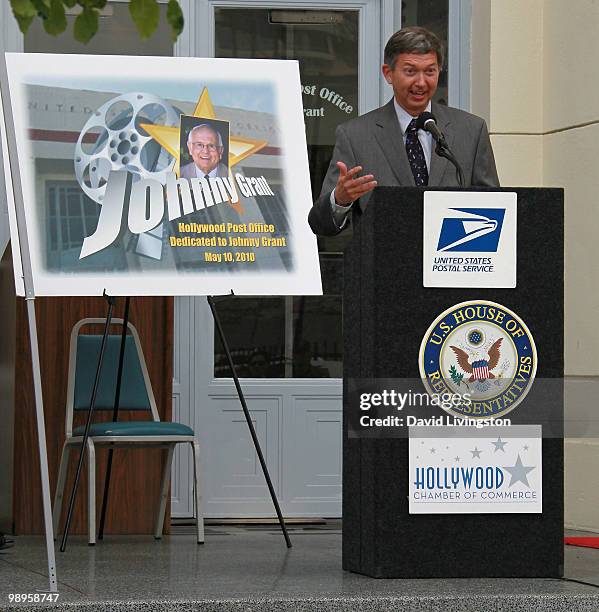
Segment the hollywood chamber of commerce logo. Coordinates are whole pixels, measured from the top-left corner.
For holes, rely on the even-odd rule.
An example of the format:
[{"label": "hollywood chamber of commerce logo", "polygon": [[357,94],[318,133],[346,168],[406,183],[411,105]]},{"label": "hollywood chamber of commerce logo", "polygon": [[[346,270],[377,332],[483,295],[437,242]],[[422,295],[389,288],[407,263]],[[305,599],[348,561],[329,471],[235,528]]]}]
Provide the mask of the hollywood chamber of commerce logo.
[{"label": "hollywood chamber of commerce logo", "polygon": [[410,482],[409,497],[410,513],[418,514],[445,513],[542,513],[542,472],[541,439],[536,433],[537,426],[517,426],[512,427],[519,435],[515,437],[506,432],[493,438],[411,438],[410,443]]},{"label": "hollywood chamber of commerce logo", "polygon": [[419,364],[421,376],[428,393],[468,394],[470,400],[446,409],[455,416],[473,418],[498,418],[510,412],[525,398],[533,383],[537,368],[537,353],[533,338],[526,324],[513,312],[500,304],[481,300],[461,303],[451,307],[437,317],[425,334],[420,347]]},{"label": "hollywood chamber of commerce logo", "polygon": [[443,219],[437,247],[437,252],[497,252],[502,227],[506,209],[500,208],[451,208]]}]

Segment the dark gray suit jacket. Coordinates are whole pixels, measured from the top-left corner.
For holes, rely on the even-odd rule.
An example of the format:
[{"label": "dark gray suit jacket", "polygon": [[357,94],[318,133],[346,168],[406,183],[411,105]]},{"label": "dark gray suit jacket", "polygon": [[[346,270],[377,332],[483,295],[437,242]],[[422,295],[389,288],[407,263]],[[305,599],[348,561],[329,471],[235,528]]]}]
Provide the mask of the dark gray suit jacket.
[{"label": "dark gray suit jacket", "polygon": [[[314,233],[320,235],[337,235],[340,231],[333,218],[330,201],[330,194],[336,185],[338,176],[337,161],[343,161],[349,169],[357,165],[363,166],[363,174],[373,174],[379,186],[415,186],[394,104],[392,100],[386,105],[338,126],[336,134],[336,144],[320,195],[310,211],[308,221]],[[433,103],[431,110],[453,153],[462,166],[466,186],[479,186],[498,187],[499,182],[487,128],[484,120],[467,112]],[[429,186],[458,186],[454,165],[434,153],[434,142],[430,166]],[[373,192],[369,192],[353,205],[354,215],[358,215],[364,208]]]}]

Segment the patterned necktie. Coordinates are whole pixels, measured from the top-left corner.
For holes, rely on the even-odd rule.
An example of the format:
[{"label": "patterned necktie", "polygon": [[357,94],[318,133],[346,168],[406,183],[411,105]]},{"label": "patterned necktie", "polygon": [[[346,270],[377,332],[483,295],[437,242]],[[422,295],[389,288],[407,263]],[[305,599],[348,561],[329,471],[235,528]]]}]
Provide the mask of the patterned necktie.
[{"label": "patterned necktie", "polygon": [[416,119],[414,118],[407,127],[406,134],[406,151],[416,185],[419,186],[424,186],[428,185],[428,179],[429,179],[424,152],[418,137],[416,126]]}]

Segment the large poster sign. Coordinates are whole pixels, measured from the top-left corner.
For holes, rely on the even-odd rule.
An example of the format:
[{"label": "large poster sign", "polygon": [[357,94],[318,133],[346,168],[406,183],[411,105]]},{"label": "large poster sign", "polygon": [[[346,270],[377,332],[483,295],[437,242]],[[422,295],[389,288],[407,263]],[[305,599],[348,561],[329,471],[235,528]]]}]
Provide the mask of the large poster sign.
[{"label": "large poster sign", "polygon": [[410,428],[409,447],[409,514],[528,513],[542,513],[542,433],[540,425],[512,425],[503,427],[491,426],[481,429],[465,426],[452,427],[440,426]]},{"label": "large poster sign", "polygon": [[[306,223],[311,197],[298,65],[291,61],[102,56],[6,54],[8,81],[14,126],[17,146],[11,158],[10,172],[20,172],[35,295],[122,295],[275,294],[321,294],[321,285],[316,240]],[[8,190],[13,254],[18,239],[12,190]],[[18,260],[14,271],[19,295],[24,295]],[[7,143],[3,137],[4,163],[8,170]]]}]

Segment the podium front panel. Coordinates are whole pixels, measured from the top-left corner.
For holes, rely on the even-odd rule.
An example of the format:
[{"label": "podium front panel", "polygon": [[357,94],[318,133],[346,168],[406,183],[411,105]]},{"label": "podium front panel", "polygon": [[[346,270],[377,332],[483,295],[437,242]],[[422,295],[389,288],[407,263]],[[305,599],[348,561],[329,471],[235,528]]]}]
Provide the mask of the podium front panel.
[{"label": "podium front panel", "polygon": [[[445,189],[378,187],[363,213],[354,213],[353,239],[345,254],[344,297],[344,415],[343,490],[343,568],[376,577],[561,577],[563,573],[563,435],[559,433],[563,417],[564,327],[563,190],[519,188],[488,190],[517,192],[517,287],[510,289],[448,288],[424,288],[422,275],[424,191]],[[438,315],[452,306],[470,300],[485,300],[499,303],[521,316],[534,337],[538,356],[537,383],[516,410],[522,415],[533,409],[542,390],[541,380],[553,380],[552,412],[556,431],[542,438],[542,514],[408,514],[408,437],[371,439],[348,437],[350,410],[356,409],[349,399],[349,381],[360,379],[419,379],[419,349],[424,334]],[[535,413],[528,415],[530,423],[535,422]]]}]

